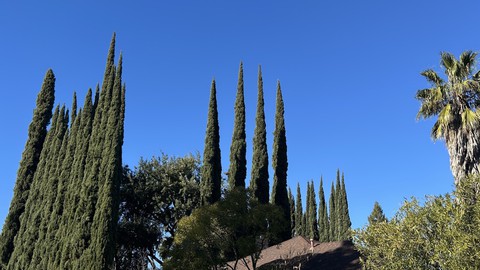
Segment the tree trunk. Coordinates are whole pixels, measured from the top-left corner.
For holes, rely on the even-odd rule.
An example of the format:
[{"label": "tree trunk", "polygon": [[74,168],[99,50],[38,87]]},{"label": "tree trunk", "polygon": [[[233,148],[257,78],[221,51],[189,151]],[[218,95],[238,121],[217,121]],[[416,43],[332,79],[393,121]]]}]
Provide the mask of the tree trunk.
[{"label": "tree trunk", "polygon": [[476,128],[472,128],[467,131],[461,128],[450,131],[446,139],[447,148],[449,153],[451,170],[454,177],[455,185],[458,186],[459,182],[469,174],[476,174],[480,173],[480,168],[479,163],[480,159],[480,155],[479,136],[478,138],[479,133]]}]

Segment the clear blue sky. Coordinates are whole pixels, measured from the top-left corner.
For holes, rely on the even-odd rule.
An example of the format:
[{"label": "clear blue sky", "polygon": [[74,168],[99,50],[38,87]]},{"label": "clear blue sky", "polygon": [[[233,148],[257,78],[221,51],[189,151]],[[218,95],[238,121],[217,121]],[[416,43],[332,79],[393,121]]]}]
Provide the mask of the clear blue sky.
[{"label": "clear blue sky", "polygon": [[2,127],[0,146],[0,227],[4,221],[13,192],[15,178],[35,104],[36,97],[47,69],[51,67],[56,75],[56,103],[70,105],[73,90],[77,91],[81,105],[89,87],[94,88],[102,79],[107,50],[113,32],[117,32],[117,52],[124,52],[124,80],[127,85],[127,102],[124,162],[133,167],[141,157],[150,157],[164,152],[170,155],[182,156],[191,152],[203,152],[210,85],[211,79],[215,77],[217,85],[223,168],[228,168],[228,157],[233,125],[233,111],[239,62],[244,61],[247,120],[247,160],[250,167],[257,91],[257,68],[260,63],[263,69],[269,153],[273,139],[276,80],[281,81],[285,104],[289,167],[288,183],[294,192],[298,181],[305,196],[306,182],[313,179],[317,193],[320,176],[325,178],[327,195],[337,169],[344,170],[353,227],[363,227],[376,199],[390,218],[407,197],[442,194],[453,189],[453,178],[450,171],[448,154],[442,141],[434,143],[429,136],[433,121],[415,121],[419,104],[414,98],[416,90],[430,86],[418,73],[427,68],[439,70],[439,52],[449,51],[457,55],[466,50],[480,51],[479,1],[383,1],[207,1],[82,1],[76,4],[69,1],[1,1],[0,6],[0,79],[2,87],[0,102],[0,120]]}]

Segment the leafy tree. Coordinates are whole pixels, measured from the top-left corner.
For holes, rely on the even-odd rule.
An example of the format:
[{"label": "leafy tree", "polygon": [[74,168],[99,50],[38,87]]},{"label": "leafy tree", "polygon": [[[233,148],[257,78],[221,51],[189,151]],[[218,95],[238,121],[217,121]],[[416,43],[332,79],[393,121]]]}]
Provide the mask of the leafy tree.
[{"label": "leafy tree", "polygon": [[235,114],[234,127],[230,152],[230,165],[228,175],[230,189],[237,187],[241,187],[245,188],[246,170],[246,143],[245,120],[244,86],[243,75],[243,63],[240,63],[237,91],[235,103]]},{"label": "leafy tree", "polygon": [[280,81],[277,84],[276,104],[275,125],[273,149],[273,155],[272,162],[274,173],[274,180],[272,192],[272,203],[282,208],[285,218],[288,222],[283,233],[282,241],[290,238],[291,233],[290,222],[290,212],[287,191],[287,174],[288,166],[287,153],[286,132],[284,116],[284,104],[281,90]]},{"label": "leafy tree", "polygon": [[256,118],[256,123],[253,141],[252,173],[251,174],[250,187],[254,193],[256,198],[258,198],[259,202],[266,204],[269,200],[269,186],[268,157],[268,153],[266,139],[266,128],[264,108],[263,85],[261,66],[259,66],[258,75],[258,94]]},{"label": "leafy tree", "polygon": [[465,51],[457,59],[450,53],[442,51],[440,64],[443,69],[446,76],[446,80],[442,79],[433,69],[427,69],[421,73],[432,86],[428,88],[417,91],[416,98],[422,103],[417,115],[417,119],[434,117],[432,116],[439,116],[432,129],[431,135],[434,140],[440,139],[444,139],[450,156],[450,165],[456,184],[468,174],[480,172],[480,146],[477,138],[479,122],[479,117],[477,111],[480,104],[479,96],[480,90],[480,71],[474,74],[477,55],[477,53],[470,51]]},{"label": "leafy tree", "polygon": [[51,119],[54,102],[55,84],[55,77],[52,70],[48,70],[46,74],[40,91],[38,95],[32,121],[29,126],[27,141],[22,156],[17,174],[13,197],[10,206],[0,237],[0,268],[2,265],[6,266],[14,249],[14,239],[20,227],[20,217],[23,213],[25,209],[25,204],[28,198],[30,187],[34,177],[37,168],[47,132],[47,126]]},{"label": "leafy tree", "polygon": [[[285,227],[282,210],[277,206],[259,203],[251,194],[241,189],[235,189],[227,193],[224,200],[212,205],[207,205],[195,210],[192,215],[180,220],[171,259],[165,265],[164,269],[176,269],[180,266],[184,269],[224,269],[224,266],[234,270],[239,263],[256,269],[256,263],[260,257],[260,253],[269,243],[276,242],[278,233]],[[232,261],[229,265],[226,261]]]},{"label": "leafy tree", "polygon": [[478,231],[480,224],[480,205],[478,199],[480,180],[479,176],[471,176],[462,180],[453,193],[442,196],[427,197],[426,202],[422,205],[415,199],[406,202],[390,221],[373,223],[364,228],[357,230],[354,236],[354,241],[362,256],[363,262],[366,269],[474,269],[480,269],[480,262],[478,258],[480,254],[480,238]]},{"label": "leafy tree", "polygon": [[374,204],[374,206],[372,212],[368,218],[368,221],[370,225],[383,222],[387,222],[387,219],[379,203],[376,201]]},{"label": "leafy tree", "polygon": [[118,269],[147,269],[148,265],[155,269],[155,265],[162,264],[164,260],[169,257],[174,238],[176,234],[178,221],[183,217],[190,215],[194,209],[200,205],[200,160],[198,156],[188,156],[179,158],[163,155],[159,157],[154,157],[150,160],[140,160],[139,165],[133,172],[129,168],[124,168],[124,177],[121,187],[120,216],[118,228],[118,239],[116,260]]},{"label": "leafy tree", "polygon": [[219,127],[216,94],[216,86],[215,81],[213,79],[211,87],[209,107],[204,152],[201,173],[202,178],[201,182],[202,190],[201,195],[203,204],[211,204],[220,200],[221,194],[222,175],[220,142]]}]

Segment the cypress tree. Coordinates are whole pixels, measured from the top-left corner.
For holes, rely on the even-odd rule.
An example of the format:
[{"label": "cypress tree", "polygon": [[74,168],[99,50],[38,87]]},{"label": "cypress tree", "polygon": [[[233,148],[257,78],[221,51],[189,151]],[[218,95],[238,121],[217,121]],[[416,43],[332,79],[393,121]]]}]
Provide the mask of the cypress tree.
[{"label": "cypress tree", "polygon": [[341,206],[339,209],[339,216],[341,217],[340,222],[340,228],[339,226],[340,231],[339,235],[340,239],[338,240],[350,240],[351,238],[351,232],[350,234],[351,226],[351,222],[349,214],[348,203],[344,178],[344,175],[342,171],[341,183],[340,188],[340,202]]},{"label": "cypress tree", "polygon": [[[59,235],[59,231],[61,227],[64,216],[64,212],[68,187],[71,177],[73,173],[75,153],[78,147],[77,140],[81,125],[82,113],[82,109],[80,109],[78,115],[74,109],[75,115],[72,111],[72,116],[75,122],[71,124],[69,135],[64,137],[68,140],[66,153],[61,165],[61,172],[59,178],[57,193],[53,209],[49,221],[45,243],[43,245],[43,249],[44,249],[42,258],[45,262],[42,261],[41,265],[47,265],[44,269],[59,269],[58,265],[58,261],[61,254],[61,246],[63,242]],[[76,108],[76,96],[75,94],[72,108]]]},{"label": "cypress tree", "polygon": [[290,188],[288,190],[288,195],[290,207],[290,211],[291,229],[291,237],[294,237],[296,234],[295,227],[296,229],[296,221],[295,217],[296,213],[295,208],[295,201]]},{"label": "cypress tree", "polygon": [[[78,193],[78,202],[68,226],[73,228],[67,230],[70,237],[62,249],[60,267],[63,269],[68,268],[81,269],[108,269],[113,262],[112,244],[116,221],[116,194],[119,175],[117,170],[119,161],[121,162],[121,145],[120,134],[124,135],[118,126],[124,122],[120,118],[122,101],[117,98],[122,96],[120,77],[114,74],[121,74],[121,63],[117,71],[113,64],[115,39],[114,35],[110,46],[104,79],[95,112],[85,160],[83,176],[81,180],[81,188]],[[114,91],[114,82],[118,85]]]},{"label": "cypress tree", "polygon": [[222,173],[221,160],[220,140],[216,93],[216,87],[215,80],[212,80],[210,95],[209,107],[206,132],[202,170],[201,168],[202,190],[201,194],[202,196],[202,204],[212,204],[220,200],[221,194]]},{"label": "cypress tree", "polygon": [[115,244],[116,227],[118,219],[118,200],[120,183],[122,175],[122,168],[121,164],[123,137],[123,109],[125,102],[121,99],[124,98],[121,79],[122,75],[122,55],[120,55],[112,91],[111,92],[109,107],[106,108],[104,117],[107,118],[106,132],[104,140],[99,182],[97,200],[91,230],[91,242],[89,247],[83,255],[80,261],[80,265],[90,265],[89,269],[111,269],[113,265],[115,250]]},{"label": "cypress tree", "polygon": [[304,236],[308,238],[311,238],[311,228],[312,226],[310,222],[311,222],[310,213],[311,215],[310,207],[311,209],[311,189],[310,182],[307,182],[306,201],[306,207],[304,215],[305,215],[305,221],[304,232]]},{"label": "cypress tree", "polygon": [[303,228],[303,210],[301,194],[300,185],[301,184],[297,183],[296,203],[296,213],[295,217],[296,223],[295,230],[296,236],[303,235],[304,235]]},{"label": "cypress tree", "polygon": [[28,198],[30,187],[34,177],[37,168],[47,132],[47,127],[51,119],[54,100],[55,77],[51,68],[46,74],[40,91],[38,95],[32,121],[29,126],[28,133],[28,138],[22,155],[14,189],[14,193],[6,219],[0,237],[0,268],[2,265],[6,266],[14,249],[14,239],[20,227],[20,217],[23,213],[25,209],[25,204]]},{"label": "cypress tree", "polygon": [[44,204],[44,198],[48,189],[48,177],[52,169],[55,165],[54,159],[57,154],[57,147],[58,143],[56,143],[63,120],[65,109],[60,110],[59,106],[57,106],[53,115],[51,127],[46,136],[35,175],[30,187],[29,196],[25,204],[25,210],[20,219],[21,224],[14,241],[15,248],[12,253],[7,269],[15,269],[22,270],[29,268],[32,257],[35,244],[41,232],[41,217]]},{"label": "cypress tree", "polygon": [[341,238],[341,234],[344,221],[344,217],[342,216],[343,210],[344,204],[343,206],[342,195],[340,177],[340,171],[341,170],[337,169],[337,173],[335,189],[335,209],[336,213],[335,214],[336,219],[335,224],[336,222],[335,230],[336,240],[342,240]]},{"label": "cypress tree", "polygon": [[331,190],[329,201],[329,211],[330,217],[329,215],[330,220],[329,229],[330,229],[329,236],[330,241],[336,241],[338,240],[336,227],[337,229],[337,224],[336,205],[335,190],[333,182],[332,181]]},{"label": "cypress tree", "polygon": [[73,94],[73,98],[71,112],[71,123],[72,127],[75,121],[75,119],[77,115],[77,96],[75,91]]},{"label": "cypress tree", "polygon": [[[48,269],[47,265],[48,257],[47,249],[53,244],[48,235],[48,228],[58,192],[62,164],[66,156],[68,140],[69,113],[65,106],[63,106],[60,112],[59,119],[52,143],[52,150],[48,158],[48,171],[46,175],[44,174],[42,178],[38,179],[42,184],[40,192],[41,202],[35,202],[31,205],[35,204],[34,208],[38,209],[35,214],[39,216],[40,222],[37,224],[27,224],[27,226],[33,226],[37,225],[38,237],[34,242],[30,243],[30,247],[33,248],[33,255],[28,269],[36,269],[40,270],[44,269]],[[29,215],[29,220],[32,220]],[[22,244],[29,244],[25,242]]]},{"label": "cypress tree", "polygon": [[383,222],[387,222],[387,219],[380,204],[376,201],[375,201],[373,209],[369,217],[368,218],[369,225],[371,225]]},{"label": "cypress tree", "polygon": [[287,190],[287,173],[288,167],[287,154],[286,133],[284,117],[284,104],[281,89],[280,82],[277,82],[277,89],[276,104],[275,125],[273,151],[273,156],[272,160],[274,175],[274,180],[272,192],[272,200],[273,204],[280,206],[283,210],[288,225],[285,229],[282,235],[283,240],[289,239],[291,229],[289,228],[290,222],[290,214]]},{"label": "cypress tree", "polygon": [[317,206],[313,180],[310,185],[310,203],[309,212],[310,210],[309,217],[309,232],[310,230],[309,236],[311,239],[318,240],[319,238],[318,226],[317,213]]},{"label": "cypress tree", "polygon": [[[230,165],[228,173],[229,185],[230,189],[237,187],[241,187],[245,188],[246,170],[246,151],[245,112],[244,92],[243,69],[243,63],[240,63],[236,98],[235,103],[235,114],[234,127],[230,152]],[[285,195],[286,197],[286,190]]]},{"label": "cypress tree", "polygon": [[319,241],[322,242],[328,242],[329,240],[329,226],[327,209],[326,204],[324,191],[323,184],[323,177],[321,177],[321,179],[319,189],[319,202],[318,217],[319,223],[318,221],[319,233]]},{"label": "cypress tree", "polygon": [[64,203],[63,202],[64,211],[60,223],[59,229],[56,234],[56,239],[61,239],[61,243],[59,243],[59,253],[55,256],[53,269],[71,269],[74,256],[79,256],[80,249],[72,236],[76,234],[78,229],[77,225],[80,221],[76,211],[80,203],[81,189],[78,188],[83,186],[83,178],[85,174],[85,169],[93,123],[94,109],[92,102],[92,90],[89,89],[85,98],[84,105],[78,118],[80,118],[79,127],[76,137],[76,144],[73,163],[70,176],[66,187]]},{"label": "cypress tree", "polygon": [[268,159],[268,155],[266,139],[266,128],[264,108],[263,82],[262,75],[261,66],[259,66],[258,75],[258,94],[256,118],[256,124],[254,133],[253,144],[252,172],[251,175],[250,186],[255,196],[259,201],[261,203],[266,204],[269,200],[269,184]]}]

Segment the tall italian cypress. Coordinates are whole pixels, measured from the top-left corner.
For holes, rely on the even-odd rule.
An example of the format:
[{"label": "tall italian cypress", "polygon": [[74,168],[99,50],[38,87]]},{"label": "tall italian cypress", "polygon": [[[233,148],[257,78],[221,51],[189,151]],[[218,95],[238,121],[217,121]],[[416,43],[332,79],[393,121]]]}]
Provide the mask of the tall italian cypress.
[{"label": "tall italian cypress", "polygon": [[311,189],[310,182],[307,182],[306,201],[306,206],[304,216],[305,223],[304,226],[304,236],[308,238],[311,238],[311,227],[312,227],[310,223],[311,221],[310,217],[311,211],[310,212],[311,204]]},{"label": "tall italian cypress", "polygon": [[322,242],[328,242],[329,240],[329,225],[327,209],[326,204],[324,191],[323,184],[323,177],[321,177],[321,179],[319,189],[319,206],[318,213],[319,241]]},{"label": "tall italian cypress", "polygon": [[287,172],[288,168],[286,134],[284,115],[284,105],[280,83],[278,80],[277,87],[276,104],[275,125],[273,149],[273,156],[272,160],[274,175],[274,180],[272,192],[272,200],[273,204],[280,206],[283,210],[288,225],[283,235],[283,240],[289,239],[291,229],[289,228],[290,224],[290,214],[287,190]]},{"label": "tall italian cypress", "polygon": [[304,235],[303,226],[303,210],[301,194],[300,185],[301,184],[297,183],[296,203],[296,213],[295,217],[296,223],[295,230],[296,236],[303,235]]},{"label": "tall italian cypress", "polygon": [[332,241],[336,241],[338,240],[337,233],[337,229],[336,231],[337,225],[336,204],[335,192],[334,183],[332,182],[330,195],[329,202],[329,215],[330,213],[329,220],[330,222],[329,227],[330,231],[329,232],[329,240]]},{"label": "tall italian cypress", "polygon": [[295,214],[296,216],[295,205],[295,201],[290,188],[288,190],[288,197],[290,206],[290,210],[291,230],[291,237],[294,237],[296,234],[295,227],[296,229],[296,221]]},{"label": "tall italian cypress", "polygon": [[335,214],[336,219],[335,224],[336,222],[335,230],[336,240],[342,240],[341,237],[342,228],[344,221],[344,217],[342,216],[343,210],[344,204],[343,206],[342,195],[341,186],[340,175],[340,171],[341,170],[337,169],[337,174],[335,188],[335,209],[336,213]]},{"label": "tall italian cypress", "polygon": [[240,63],[236,98],[235,102],[234,131],[233,129],[232,141],[230,151],[230,164],[228,173],[229,185],[230,189],[237,187],[245,188],[246,170],[246,150],[245,113],[244,91],[243,68],[243,63]]},{"label": "tall italian cypress", "polygon": [[62,140],[64,128],[62,126],[65,113],[65,108],[60,109],[58,105],[53,115],[51,127],[47,134],[34,178],[31,184],[29,195],[25,205],[25,210],[21,217],[21,224],[14,241],[14,249],[7,267],[10,270],[20,270],[29,269],[35,245],[41,232],[43,235],[42,224],[42,215],[44,205],[48,204],[45,198],[50,190],[48,179],[50,175],[55,173],[56,162],[56,158],[60,149],[58,141]]},{"label": "tall italian cypress", "polygon": [[313,180],[310,185],[310,194],[309,198],[310,200],[309,205],[310,203],[309,212],[309,216],[308,214],[309,219],[308,224],[309,222],[309,236],[311,239],[318,240],[319,238],[318,226],[317,213],[317,205],[316,198]]},{"label": "tall italian cypress", "polygon": [[205,142],[203,159],[203,163],[201,171],[201,188],[202,204],[212,204],[220,200],[221,194],[222,171],[221,162],[220,137],[219,132],[219,126],[216,93],[216,87],[215,80],[212,80],[209,105]]},{"label": "tall italian cypress", "polygon": [[257,101],[256,124],[254,133],[253,144],[252,173],[251,174],[250,187],[260,203],[266,204],[269,200],[269,184],[268,159],[268,155],[266,139],[266,128],[264,108],[263,81],[262,77],[261,66],[259,66],[258,75],[258,97]]},{"label": "tall italian cypress", "polygon": [[339,223],[340,221],[339,228],[339,240],[347,240],[351,239],[351,235],[350,231],[351,227],[351,222],[349,214],[348,203],[344,178],[344,176],[343,171],[342,173],[339,196],[340,196],[340,199],[339,199],[341,207],[339,209],[339,217],[340,215]]},{"label": "tall italian cypress", "polygon": [[54,102],[54,97],[55,77],[52,70],[48,70],[46,74],[40,91],[38,95],[34,112],[33,118],[28,130],[28,138],[22,155],[14,189],[14,193],[6,219],[0,237],[0,265],[6,266],[14,249],[14,239],[20,227],[20,217],[23,213],[25,209],[25,204],[28,198],[30,187],[34,177],[37,168],[47,132],[47,127],[51,119]]}]

